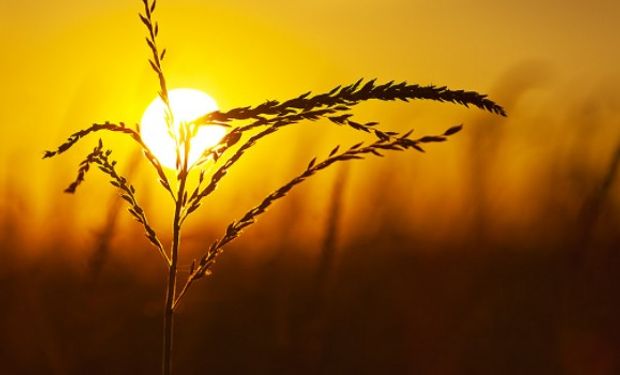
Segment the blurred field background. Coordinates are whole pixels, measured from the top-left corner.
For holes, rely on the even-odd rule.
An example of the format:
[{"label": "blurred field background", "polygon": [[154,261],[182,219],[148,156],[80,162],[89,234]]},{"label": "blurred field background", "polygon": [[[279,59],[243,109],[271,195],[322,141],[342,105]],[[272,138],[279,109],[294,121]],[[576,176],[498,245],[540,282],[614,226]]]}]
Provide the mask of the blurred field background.
[{"label": "blurred field background", "polygon": [[[426,154],[406,153],[344,165],[315,177],[278,203],[224,253],[210,277],[192,289],[177,316],[175,357],[178,374],[247,373],[620,374],[620,183],[617,169],[620,156],[620,48],[620,4],[616,1],[469,1],[343,0],[335,1],[161,0],[159,10],[161,44],[167,47],[166,73],[171,87],[194,87],[210,93],[224,109],[294,96],[309,90],[321,92],[362,77],[443,85],[485,92],[508,109],[508,119],[438,103],[370,103],[355,112],[360,121],[380,121],[382,128],[430,134],[464,122],[464,131],[443,144],[431,145]],[[165,273],[159,260],[104,178],[93,172],[75,196],[63,194],[85,152],[97,144],[95,135],[59,159],[41,161],[42,151],[56,146],[75,130],[105,120],[135,123],[157,92],[156,80],[148,67],[143,28],[138,19],[139,1],[0,1],[0,125],[0,374],[140,374],[158,372]],[[186,226],[183,263],[187,263],[257,201],[299,172],[314,155],[325,156],[335,144],[351,145],[364,137],[321,121],[291,127],[256,147]],[[171,206],[145,163],[137,163],[130,144],[110,135],[121,171],[130,176],[161,237],[168,241]]]}]

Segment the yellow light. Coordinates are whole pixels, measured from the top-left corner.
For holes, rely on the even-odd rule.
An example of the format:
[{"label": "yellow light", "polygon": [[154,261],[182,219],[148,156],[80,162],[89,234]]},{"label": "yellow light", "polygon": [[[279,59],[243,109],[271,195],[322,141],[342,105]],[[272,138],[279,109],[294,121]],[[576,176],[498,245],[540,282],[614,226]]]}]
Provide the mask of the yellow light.
[{"label": "yellow light", "polygon": [[[165,106],[162,100],[158,97],[146,108],[141,121],[141,135],[145,144],[157,158],[162,165],[172,169],[176,169],[176,156],[175,143],[168,133],[165,117]],[[188,122],[218,109],[215,100],[207,94],[199,90],[183,88],[169,91],[168,95],[171,108],[174,115],[174,129],[178,135],[179,127],[182,122]],[[227,132],[225,127],[214,125],[200,126],[195,136],[191,140],[191,144],[188,165],[195,163],[206,149],[217,145]]]}]

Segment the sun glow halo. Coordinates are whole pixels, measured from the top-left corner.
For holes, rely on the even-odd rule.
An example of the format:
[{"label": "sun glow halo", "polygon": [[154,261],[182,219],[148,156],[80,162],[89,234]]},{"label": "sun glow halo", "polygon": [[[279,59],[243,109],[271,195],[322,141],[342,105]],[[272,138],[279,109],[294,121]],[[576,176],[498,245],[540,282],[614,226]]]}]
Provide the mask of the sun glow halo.
[{"label": "sun glow halo", "polygon": [[[158,97],[146,109],[141,120],[141,135],[145,144],[164,166],[176,170],[176,156],[175,143],[168,133],[165,117],[165,106],[162,100]],[[218,109],[216,102],[212,97],[205,93],[195,89],[182,88],[170,90],[168,94],[171,108],[174,115],[174,129],[178,132],[180,123],[190,121]],[[227,132],[226,128],[218,125],[209,125],[199,127],[196,135],[191,140],[191,145],[188,163],[190,165],[197,161],[205,149],[217,145]]]}]

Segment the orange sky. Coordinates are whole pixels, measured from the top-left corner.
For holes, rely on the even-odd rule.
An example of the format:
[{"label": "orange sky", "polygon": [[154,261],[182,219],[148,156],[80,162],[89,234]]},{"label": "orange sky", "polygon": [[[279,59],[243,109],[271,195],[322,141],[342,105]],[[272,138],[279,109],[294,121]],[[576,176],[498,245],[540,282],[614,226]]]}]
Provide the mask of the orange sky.
[{"label": "orange sky", "polygon": [[[518,137],[540,130],[540,124],[547,124],[554,133],[569,116],[571,107],[594,92],[611,89],[620,79],[620,49],[616,48],[620,34],[620,1],[441,1],[371,0],[305,1],[236,1],[160,0],[161,41],[169,50],[165,67],[170,87],[195,87],[210,93],[224,109],[298,94],[309,90],[322,91],[363,77],[440,84],[492,93],[501,91],[498,81],[516,84],[537,73],[543,84],[521,100],[522,106],[508,109],[511,114],[509,134]],[[0,140],[0,162],[3,182],[12,181],[31,210],[24,225],[37,225],[49,221],[54,209],[70,200],[60,192],[73,176],[81,151],[53,161],[40,161],[42,151],[61,142],[68,134],[93,122],[106,120],[136,122],[157,91],[156,82],[146,62],[147,50],[143,40],[144,30],[137,17],[141,2],[124,0],[92,1],[62,0],[52,2],[0,0],[0,73],[4,87],[0,93],[2,133]],[[366,109],[372,120],[406,123],[395,127],[400,131],[421,121],[431,121],[422,131],[431,131],[462,121],[492,121],[467,111],[441,111],[441,106],[422,107],[420,113],[406,106],[387,105],[387,109]],[[301,165],[314,154],[324,151],[345,133],[333,132],[324,140],[314,140],[317,149],[300,151],[297,142],[274,142],[286,155],[302,155]],[[522,154],[505,165],[508,170],[526,171],[538,153],[517,142],[509,149]],[[290,175],[295,165],[272,165],[273,176],[260,176],[267,192]],[[617,134],[618,101],[612,102],[607,110],[616,116],[601,129],[602,137]],[[462,144],[437,154],[452,168]],[[83,205],[94,200],[85,194],[71,199]],[[304,139],[301,133],[289,133],[290,140]],[[264,149],[258,160],[273,160]],[[87,141],[81,152],[92,146]],[[103,193],[90,186],[91,192]]]}]

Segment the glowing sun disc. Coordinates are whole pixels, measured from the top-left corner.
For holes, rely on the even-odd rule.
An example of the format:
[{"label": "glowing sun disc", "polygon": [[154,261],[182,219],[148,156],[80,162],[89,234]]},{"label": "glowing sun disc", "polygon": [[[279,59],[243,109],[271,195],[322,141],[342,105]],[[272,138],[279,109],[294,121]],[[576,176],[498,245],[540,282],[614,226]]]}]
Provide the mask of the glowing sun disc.
[{"label": "glowing sun disc", "polygon": [[[158,97],[146,109],[141,120],[141,135],[145,144],[160,162],[164,166],[176,170],[176,156],[175,143],[168,133],[165,117],[165,106],[162,100]],[[174,117],[174,128],[178,133],[179,123],[190,121],[218,109],[216,102],[211,96],[199,90],[184,88],[169,90],[168,95],[170,104]],[[227,132],[225,127],[213,125],[199,127],[197,133],[191,140],[191,146],[189,156],[188,165],[195,163],[206,149],[217,145]]]}]

